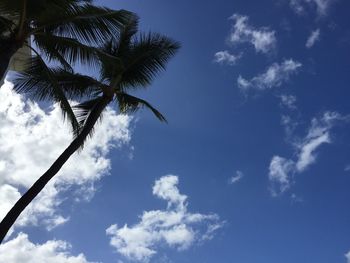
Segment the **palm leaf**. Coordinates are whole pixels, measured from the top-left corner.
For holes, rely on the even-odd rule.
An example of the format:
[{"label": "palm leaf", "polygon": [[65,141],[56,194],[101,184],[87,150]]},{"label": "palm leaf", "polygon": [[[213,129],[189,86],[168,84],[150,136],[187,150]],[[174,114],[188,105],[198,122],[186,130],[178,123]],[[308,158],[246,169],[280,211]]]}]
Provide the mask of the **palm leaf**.
[{"label": "palm leaf", "polygon": [[81,127],[83,127],[85,125],[86,121],[90,114],[101,100],[101,97],[98,97],[93,99],[85,101],[79,104],[73,106],[73,109],[75,113],[80,126]]},{"label": "palm leaf", "polygon": [[76,63],[85,64],[91,67],[95,67],[100,66],[100,60],[108,61],[112,61],[114,63],[118,63],[117,58],[106,53],[102,50],[98,48],[92,47],[81,43],[75,39],[70,38],[66,37],[62,37],[40,33],[36,33],[34,36],[34,43],[42,50],[49,61],[56,60],[65,66],[65,62],[71,65]]},{"label": "palm leaf", "polygon": [[121,113],[125,113],[134,112],[141,108],[141,107],[145,107],[152,111],[152,112],[159,120],[163,122],[167,122],[166,118],[156,109],[149,103],[147,101],[122,92],[117,92],[116,94],[116,98],[118,103],[119,109]]},{"label": "palm leaf", "polygon": [[77,116],[81,129],[81,133],[85,133],[85,139],[81,143],[80,149],[82,149],[87,138],[92,136],[94,132],[96,121],[101,120],[105,108],[108,104],[110,100],[103,96],[101,96],[84,102],[74,106],[73,108]]},{"label": "palm leaf", "polygon": [[24,72],[18,73],[18,76],[14,80],[14,88],[17,92],[22,93],[26,93],[32,98],[36,100],[52,100],[57,103],[60,107],[62,111],[64,119],[67,118],[71,124],[74,135],[79,134],[79,130],[80,126],[77,120],[69,102],[68,101],[55,76],[55,72],[47,66],[40,56],[36,55],[31,57],[26,70]]},{"label": "palm leaf", "polygon": [[131,18],[134,14],[128,11],[123,10],[117,11],[103,7],[99,7],[89,4],[77,5],[73,8],[66,8],[59,11],[53,10],[43,13],[42,16],[35,21],[35,27],[31,33],[40,32],[50,33],[58,36],[62,36],[71,38],[75,38],[80,41],[84,41],[86,43],[92,43],[99,45],[103,41],[110,39],[111,36],[116,35],[123,24]]},{"label": "palm leaf", "polygon": [[158,34],[150,33],[145,35],[141,35],[136,39],[133,42],[129,50],[121,59],[125,66],[122,82],[120,84],[121,88],[130,87],[144,87],[150,84],[153,80],[161,71],[165,70],[166,65],[168,62],[175,54],[180,47],[179,43],[165,36]]},{"label": "palm leaf", "polygon": [[54,70],[54,76],[58,83],[60,87],[64,92],[66,96],[70,99],[75,99],[90,98],[95,97],[102,94],[101,87],[105,86],[104,84],[91,77],[67,71],[61,68],[59,68]]},{"label": "palm leaf", "polygon": [[133,17],[124,25],[117,36],[104,44],[101,48],[103,52],[111,55],[119,59],[118,63],[115,63],[115,61],[102,61],[101,66],[100,74],[102,79],[107,81],[112,82],[114,77],[122,73],[124,70],[125,65],[124,64],[122,58],[125,60],[125,56],[129,53],[130,45],[133,36],[137,33],[138,21],[138,17]]},{"label": "palm leaf", "polygon": [[3,16],[0,16],[0,36],[2,37],[6,36],[3,34],[7,33],[8,34],[13,33],[13,31],[15,24],[9,19]]}]

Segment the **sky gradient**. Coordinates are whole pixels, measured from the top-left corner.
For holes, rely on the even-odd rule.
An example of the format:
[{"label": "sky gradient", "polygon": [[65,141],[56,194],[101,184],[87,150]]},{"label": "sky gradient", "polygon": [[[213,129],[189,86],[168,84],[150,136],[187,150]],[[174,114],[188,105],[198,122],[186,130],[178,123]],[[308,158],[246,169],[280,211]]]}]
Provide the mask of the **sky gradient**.
[{"label": "sky gradient", "polygon": [[[79,155],[75,155],[55,179],[19,220],[7,242],[0,246],[0,263],[38,262],[59,263],[126,263],[130,262],[181,263],[280,263],[350,263],[350,106],[349,102],[350,64],[350,2],[346,0],[252,0],[208,1],[122,0],[118,1],[100,0],[97,4],[136,12],[140,17],[140,30],[163,33],[181,42],[182,48],[166,69],[147,90],[137,91],[137,95],[148,100],[167,117],[169,124],[161,124],[146,109],[133,116],[120,116],[113,107],[108,110],[94,136]],[[15,201],[49,166],[70,141],[69,127],[63,123],[57,106],[38,105],[11,91],[11,83],[7,82],[0,90],[0,218]]]}]

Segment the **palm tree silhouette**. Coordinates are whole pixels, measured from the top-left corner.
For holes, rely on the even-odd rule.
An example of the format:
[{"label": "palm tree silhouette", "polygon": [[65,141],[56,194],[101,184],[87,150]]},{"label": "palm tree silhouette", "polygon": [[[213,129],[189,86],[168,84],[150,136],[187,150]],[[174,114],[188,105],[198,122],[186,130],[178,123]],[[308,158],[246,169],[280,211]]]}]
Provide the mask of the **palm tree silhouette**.
[{"label": "palm tree silhouette", "polygon": [[167,62],[173,57],[180,46],[177,42],[165,36],[155,33],[141,34],[137,35],[138,27],[138,20],[135,16],[123,27],[115,39],[108,41],[101,47],[102,51],[110,55],[108,58],[104,57],[100,59],[100,73],[99,79],[76,73],[70,70],[60,67],[50,69],[51,75],[55,82],[43,76],[40,67],[36,67],[35,63],[15,81],[15,89],[19,92],[24,92],[36,99],[50,98],[57,87],[52,83],[57,83],[68,98],[88,98],[87,100],[73,107],[80,127],[74,132],[75,138],[53,164],[16,203],[0,224],[0,244],[10,228],[21,213],[57,173],[74,152],[82,147],[87,138],[92,135],[95,124],[99,120],[107,106],[115,101],[121,113],[133,112],[142,107],[150,109],[160,121],[166,121],[163,115],[146,101],[127,93],[137,88],[144,88],[150,85],[159,72],[165,69]]}]

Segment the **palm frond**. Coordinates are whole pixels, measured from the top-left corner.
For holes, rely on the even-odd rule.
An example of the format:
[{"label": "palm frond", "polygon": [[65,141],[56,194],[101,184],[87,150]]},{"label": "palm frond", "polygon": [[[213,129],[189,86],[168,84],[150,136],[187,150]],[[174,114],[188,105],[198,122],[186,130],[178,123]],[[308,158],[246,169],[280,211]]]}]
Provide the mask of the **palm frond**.
[{"label": "palm frond", "polygon": [[46,57],[49,61],[55,60],[59,62],[63,65],[77,63],[86,64],[94,67],[99,65],[99,51],[95,48],[85,45],[74,39],[66,37],[62,37],[41,33],[37,34],[34,34],[34,38],[33,40],[37,47],[41,49]]},{"label": "palm frond", "polygon": [[1,0],[0,3],[0,13],[3,15],[12,15],[17,14],[18,16],[19,10],[20,12],[19,7],[22,6],[22,1],[20,0]]},{"label": "palm frond", "polygon": [[152,33],[140,35],[137,39],[134,40],[130,49],[125,56],[121,58],[125,66],[123,74],[123,79],[121,83],[121,88],[130,87],[144,87],[150,84],[153,80],[161,71],[165,70],[167,62],[172,58],[180,47],[179,43],[163,35]]},{"label": "palm frond", "polygon": [[138,25],[138,17],[132,17],[122,28],[119,34],[112,39],[106,42],[101,48],[103,52],[111,55],[119,59],[118,63],[115,63],[115,61],[102,61],[101,66],[100,74],[102,79],[111,82],[113,78],[124,71],[124,66],[122,58],[125,60],[127,55],[129,52],[130,46],[133,36],[137,33]]},{"label": "palm frond", "polygon": [[89,137],[93,135],[96,122],[101,119],[103,115],[103,111],[110,101],[110,99],[101,95],[100,97],[95,98],[84,102],[74,106],[73,108],[78,118],[81,129],[81,134],[83,134],[85,138],[81,143],[81,150],[84,146],[85,140]]},{"label": "palm frond", "polygon": [[70,99],[74,99],[91,98],[102,94],[101,88],[104,84],[91,77],[67,71],[61,68],[53,69],[53,74],[58,83],[59,87],[62,89],[66,96]]},{"label": "palm frond", "polygon": [[40,56],[36,55],[31,57],[26,70],[24,72],[18,73],[18,76],[14,80],[14,88],[17,92],[22,93],[26,93],[32,98],[36,100],[50,100],[56,102],[60,107],[62,111],[64,119],[67,118],[71,124],[72,128],[74,134],[79,134],[79,129],[80,127],[71,106],[66,97],[57,80],[54,76],[54,71],[47,66]]},{"label": "palm frond", "polygon": [[10,35],[9,34],[13,33],[13,32],[15,25],[12,20],[9,19],[3,16],[0,16],[0,35],[1,37],[5,37],[5,33],[6,34]]},{"label": "palm frond", "polygon": [[90,114],[98,104],[100,102],[101,98],[102,97],[98,97],[93,99],[85,101],[79,104],[73,106],[73,109],[75,113],[80,126],[81,127],[83,127],[85,125],[86,121]]},{"label": "palm frond", "polygon": [[78,5],[73,8],[67,8],[59,10],[53,10],[43,13],[42,16],[35,21],[35,28],[33,29],[33,33],[40,32],[50,33],[58,36],[62,36],[72,38],[88,43],[99,45],[101,41],[105,41],[118,33],[123,24],[136,14],[123,10],[116,11],[108,8],[95,6],[90,4],[84,4],[82,5]]},{"label": "palm frond", "polygon": [[119,109],[121,113],[125,113],[134,112],[141,108],[141,107],[145,107],[152,111],[152,112],[159,120],[163,122],[167,122],[166,118],[155,108],[149,103],[146,101],[137,97],[121,92],[117,92],[116,94],[116,98],[118,103]]}]

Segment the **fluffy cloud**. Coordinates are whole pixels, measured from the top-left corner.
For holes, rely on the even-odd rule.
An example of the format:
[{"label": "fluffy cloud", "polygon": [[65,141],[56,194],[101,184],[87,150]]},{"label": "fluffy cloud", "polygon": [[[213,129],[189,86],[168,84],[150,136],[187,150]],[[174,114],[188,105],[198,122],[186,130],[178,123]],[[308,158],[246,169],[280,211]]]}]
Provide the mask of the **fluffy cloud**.
[{"label": "fluffy cloud", "polygon": [[234,177],[233,175],[229,180],[229,184],[234,184],[240,181],[244,176],[243,172],[242,172],[238,170],[237,170]]},{"label": "fluffy cloud", "polygon": [[230,51],[225,50],[224,51],[220,51],[214,54],[214,62],[222,64],[235,65],[237,61],[240,57],[240,55],[234,55],[229,52]]},{"label": "fluffy cloud", "polygon": [[220,221],[218,215],[214,214],[189,213],[187,209],[187,196],[180,193],[178,187],[178,177],[173,175],[166,175],[155,181],[153,188],[153,194],[160,199],[167,201],[167,210],[157,210],[145,211],[140,218],[140,222],[130,227],[125,224],[122,228],[115,225],[110,226],[105,232],[111,237],[110,244],[121,254],[129,259],[139,261],[148,262],[157,252],[157,245],[166,244],[171,247],[179,250],[183,250],[188,248],[195,243],[211,239],[217,230],[222,227],[224,223]]},{"label": "fluffy cloud", "polygon": [[[54,106],[46,112],[36,104],[11,91],[12,86],[8,81],[0,89],[0,219],[2,219],[22,193],[27,189],[41,176],[68,145],[72,139],[69,129],[63,122],[61,113],[58,107]],[[57,213],[56,209],[62,202],[60,192],[70,189],[81,189],[75,191],[76,199],[86,199],[93,196],[94,190],[93,184],[110,171],[110,162],[106,155],[114,147],[119,147],[131,141],[129,128],[131,117],[118,114],[110,108],[105,111],[104,120],[98,126],[92,139],[88,140],[83,150],[78,154],[73,155],[59,173],[44,189],[20,217],[17,221],[16,226],[21,226],[43,224],[50,229],[67,221],[69,219]]]},{"label": "fluffy cloud", "polygon": [[312,118],[311,124],[305,137],[294,142],[294,146],[296,150],[296,161],[278,156],[274,156],[270,162],[269,173],[269,179],[272,185],[271,190],[273,195],[276,195],[285,191],[291,186],[291,177],[296,173],[301,173],[316,161],[317,156],[316,152],[322,144],[331,143],[330,130],[340,121],[346,121],[350,118],[347,116],[343,116],[336,112],[325,112],[321,118]]},{"label": "fluffy cloud", "polygon": [[305,7],[307,6],[313,8],[315,8],[317,13],[322,16],[327,15],[327,12],[330,6],[336,0],[290,0],[290,5],[296,13],[301,14],[305,13]]},{"label": "fluffy cloud", "polygon": [[235,45],[239,43],[249,43],[254,46],[256,52],[267,53],[275,49],[276,43],[275,31],[269,29],[265,27],[260,28],[256,28],[252,26],[248,23],[249,18],[247,16],[243,16],[238,14],[234,14],[229,18],[234,21],[234,24],[228,40],[231,44]]},{"label": "fluffy cloud", "polygon": [[307,48],[310,48],[319,40],[320,36],[320,29],[315,29],[317,30],[312,31],[310,35],[307,40],[306,45]]},{"label": "fluffy cloud", "polygon": [[296,73],[298,69],[303,65],[295,60],[290,59],[286,60],[279,64],[277,63],[272,64],[265,72],[257,76],[256,76],[249,80],[245,79],[241,76],[238,77],[237,82],[238,86],[242,91],[246,91],[250,89],[263,90],[271,89],[272,88],[281,86],[284,82],[288,81],[291,75]]},{"label": "fluffy cloud", "polygon": [[0,254],[1,262],[12,263],[24,263],[22,262],[31,263],[43,262],[48,263],[94,263],[87,260],[83,254],[80,254],[76,256],[71,255],[70,251],[70,245],[64,241],[56,240],[50,240],[43,244],[35,244],[31,242],[26,234],[20,233],[17,237],[5,243],[0,246]]}]

